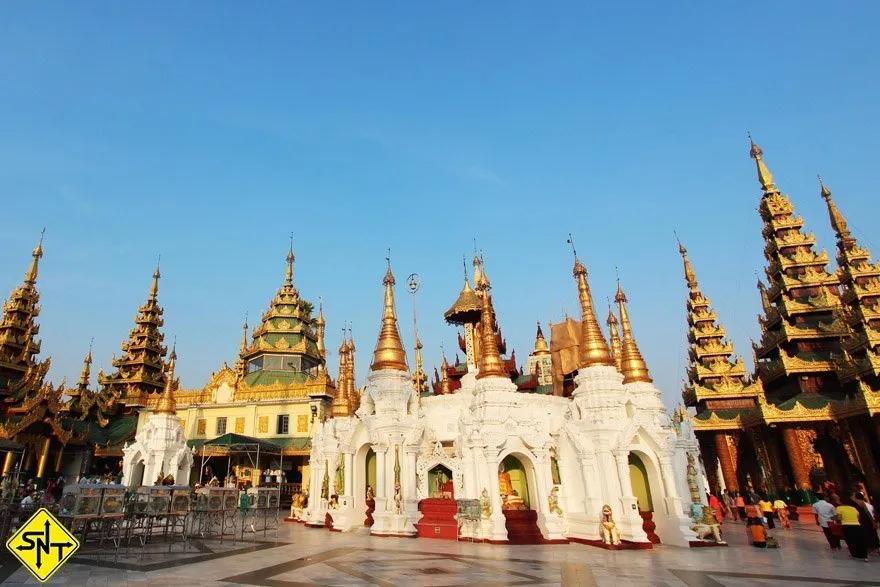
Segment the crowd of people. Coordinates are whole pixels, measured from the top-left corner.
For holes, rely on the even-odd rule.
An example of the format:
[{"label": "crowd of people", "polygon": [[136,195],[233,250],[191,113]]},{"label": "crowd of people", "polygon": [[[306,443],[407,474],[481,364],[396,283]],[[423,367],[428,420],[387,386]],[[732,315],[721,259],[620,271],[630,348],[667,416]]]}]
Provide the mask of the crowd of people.
[{"label": "crowd of people", "polygon": [[[851,556],[855,559],[867,562],[870,553],[880,555],[880,538],[877,533],[880,522],[878,512],[860,489],[852,490],[838,488],[831,483],[814,493],[816,500],[812,505],[813,514],[831,549],[838,550],[842,548],[841,543],[845,542]],[[777,521],[782,529],[790,529],[792,518],[797,519],[797,506],[792,504],[791,494],[772,497],[763,492],[759,493],[750,487],[743,491],[724,491],[719,494],[710,493],[708,497],[709,505],[714,511],[719,525],[726,521],[743,521],[746,525],[750,542],[753,546],[765,548],[777,546],[777,540],[767,531],[775,529]]]}]

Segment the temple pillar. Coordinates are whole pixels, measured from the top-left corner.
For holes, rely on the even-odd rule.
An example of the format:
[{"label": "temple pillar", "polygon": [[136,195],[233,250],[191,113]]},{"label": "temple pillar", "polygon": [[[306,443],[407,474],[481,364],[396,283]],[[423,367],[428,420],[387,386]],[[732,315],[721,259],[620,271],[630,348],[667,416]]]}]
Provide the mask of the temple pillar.
[{"label": "temple pillar", "polygon": [[345,473],[344,484],[344,495],[348,496],[352,496],[353,478],[353,454],[348,452],[344,453],[344,469]]},{"label": "temple pillar", "polygon": [[545,513],[549,513],[548,495],[547,490],[548,485],[548,480],[551,476],[550,467],[549,451],[545,450],[535,450],[536,459],[535,468],[535,481],[537,496],[539,503],[538,507],[531,506],[534,510]]},{"label": "temple pillar", "polygon": [[328,473],[328,498],[337,493],[336,483],[337,463],[337,455],[332,455],[327,457],[325,466]]},{"label": "temple pillar", "polygon": [[784,470],[780,454],[778,439],[771,429],[765,429],[763,434],[764,440],[764,445],[766,449],[769,462],[770,472],[770,476],[775,486],[775,492],[779,493],[783,491],[787,484]]},{"label": "temple pillar", "polygon": [[507,541],[508,538],[506,526],[506,518],[502,509],[502,500],[500,492],[499,473],[500,462],[496,450],[493,455],[485,454],[485,458],[488,466],[489,476],[489,488],[492,504],[492,512],[491,516],[492,524],[492,529],[491,540],[496,541]]},{"label": "temple pillar", "polygon": [[716,454],[719,462],[724,482],[727,489],[739,492],[740,488],[736,474],[736,467],[731,457],[728,436],[726,432],[715,432],[715,444]]},{"label": "temple pillar", "polygon": [[13,473],[16,462],[16,458],[17,454],[11,451],[6,453],[6,456],[4,462],[2,474],[4,477]]},{"label": "temple pillar", "polygon": [[584,492],[583,506],[586,513],[591,516],[599,517],[602,505],[601,498],[601,491],[598,486],[597,478],[595,471],[594,458],[582,458],[580,462],[581,466],[585,491]]},{"label": "temple pillar", "polygon": [[799,443],[797,429],[785,426],[782,431],[783,440],[785,444],[797,489],[805,491],[809,491],[811,487],[809,472],[806,467]]},{"label": "temple pillar", "polygon": [[51,441],[51,437],[49,437],[44,439],[37,467],[36,476],[37,479],[43,479],[45,474],[46,468],[48,461]]},{"label": "temple pillar", "polygon": [[62,460],[64,455],[65,449],[65,445],[61,444],[56,455],[54,466],[54,473],[56,476],[60,476],[62,471],[61,467],[62,465]]}]

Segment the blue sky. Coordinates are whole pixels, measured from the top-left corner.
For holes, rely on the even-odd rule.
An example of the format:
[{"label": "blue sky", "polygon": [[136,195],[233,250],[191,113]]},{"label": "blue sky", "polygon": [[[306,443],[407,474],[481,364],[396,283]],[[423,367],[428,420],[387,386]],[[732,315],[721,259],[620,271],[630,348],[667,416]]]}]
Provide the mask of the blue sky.
[{"label": "blue sky", "polygon": [[[859,238],[877,253],[880,240],[875,222],[880,148],[878,53],[876,41],[880,3],[793,1],[780,2],[476,3],[261,2],[125,3],[3,2],[0,6],[0,206],[0,297],[20,283],[41,228],[47,228],[41,275],[43,356],[53,356],[52,377],[75,379],[93,336],[96,366],[108,369],[146,296],[157,255],[162,254],[161,302],[166,310],[166,337],[177,337],[183,386],[202,386],[224,360],[233,363],[246,310],[254,321],[282,281],[289,232],[295,233],[296,283],[307,300],[324,296],[329,348],[336,351],[344,319],[354,323],[359,384],[363,384],[379,325],[386,246],[400,284],[410,272],[421,274],[420,327],[429,372],[439,361],[441,343],[453,355],[457,332],[441,318],[461,286],[461,255],[472,255],[474,237],[483,249],[499,320],[510,346],[524,359],[534,341],[534,324],[578,314],[567,233],[573,233],[598,303],[614,293],[616,265],[627,293],[637,339],[667,403],[677,402],[685,367],[685,284],[672,230],[688,245],[699,279],[739,351],[751,365],[750,338],[758,336],[756,275],[763,267],[759,191],[745,133],[751,129],[777,179],[824,248],[835,246],[814,176],[821,172]],[[404,342],[411,346],[411,299],[397,286]]]}]

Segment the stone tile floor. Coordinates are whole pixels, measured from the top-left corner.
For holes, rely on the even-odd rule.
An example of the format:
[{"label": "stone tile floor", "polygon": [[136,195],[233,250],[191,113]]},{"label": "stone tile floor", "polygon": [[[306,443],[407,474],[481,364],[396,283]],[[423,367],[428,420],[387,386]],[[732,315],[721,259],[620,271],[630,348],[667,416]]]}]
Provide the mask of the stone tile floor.
[{"label": "stone tile floor", "polygon": [[[830,552],[821,534],[811,527],[775,531],[781,548],[769,551],[748,546],[744,526],[730,522],[724,525],[728,548],[685,549],[661,546],[649,551],[609,551],[578,544],[543,546],[501,546],[425,539],[377,538],[361,533],[335,533],[288,523],[262,537],[234,543],[213,540],[193,541],[184,553],[182,545],[154,545],[142,554],[137,548],[114,559],[114,552],[85,548],[50,580],[50,585],[127,585],[134,586],[251,585],[273,587],[312,585],[446,586],[569,585],[622,587],[656,585],[673,587],[818,586],[868,585],[880,587],[880,556],[873,556],[868,564],[850,559],[846,551]],[[39,584],[15,561],[4,557],[0,561],[0,578],[4,584]]]}]

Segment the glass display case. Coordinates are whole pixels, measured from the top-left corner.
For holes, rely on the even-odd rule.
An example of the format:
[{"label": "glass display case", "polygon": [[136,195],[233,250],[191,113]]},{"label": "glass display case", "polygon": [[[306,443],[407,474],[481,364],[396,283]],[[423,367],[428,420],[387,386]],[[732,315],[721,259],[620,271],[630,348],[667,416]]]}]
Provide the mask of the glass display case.
[{"label": "glass display case", "polygon": [[204,487],[197,490],[196,508],[200,510],[231,510],[236,509],[238,502],[238,490],[233,487]]},{"label": "glass display case", "polygon": [[257,509],[268,508],[278,508],[280,503],[280,490],[277,488],[258,487],[248,489],[248,507]]},{"label": "glass display case", "polygon": [[172,488],[172,492],[171,511],[174,513],[185,513],[192,509],[192,493],[190,488],[186,486],[177,486]]},{"label": "glass display case", "polygon": [[125,496],[126,488],[124,485],[105,485],[103,489],[101,513],[105,515],[120,515],[124,513]]},{"label": "glass display case", "polygon": [[141,513],[160,514],[171,512],[171,501],[173,488],[170,486],[143,486],[137,489],[137,496],[135,508],[136,512]]}]

